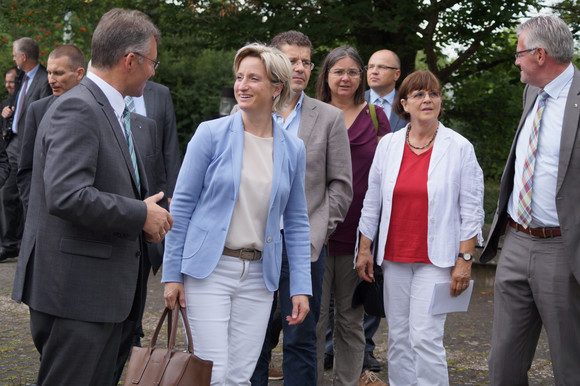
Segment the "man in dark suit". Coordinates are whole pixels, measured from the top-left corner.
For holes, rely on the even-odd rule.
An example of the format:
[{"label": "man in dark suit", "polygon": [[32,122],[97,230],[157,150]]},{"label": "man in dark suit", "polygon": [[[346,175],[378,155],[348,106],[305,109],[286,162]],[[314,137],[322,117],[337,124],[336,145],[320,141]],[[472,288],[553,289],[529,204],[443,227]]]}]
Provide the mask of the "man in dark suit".
[{"label": "man in dark suit", "polygon": [[113,9],[102,17],[92,37],[92,68],[80,84],[57,99],[47,111],[38,129],[27,221],[13,289],[13,300],[25,302],[30,307],[32,337],[41,357],[38,383],[44,385],[113,385],[117,358],[122,350],[121,335],[125,324],[134,322],[139,310],[141,251],[143,238],[151,242],[160,242],[171,228],[172,219],[168,212],[156,204],[164,195],[159,193],[147,198],[147,179],[141,156],[135,146],[123,98],[142,94],[147,79],[153,75],[157,66],[157,43],[160,39],[160,33],[147,16],[138,11]]},{"label": "man in dark suit", "polygon": [[400,60],[397,54],[389,50],[378,50],[369,59],[367,67],[367,82],[370,88],[365,93],[365,101],[382,107],[389,120],[390,125],[393,133],[405,126],[406,122],[395,113],[392,108],[396,94],[395,85],[401,74],[400,65]]},{"label": "man in dark suit", "polygon": [[3,116],[12,116],[12,124],[5,137],[7,141],[7,151],[11,166],[11,172],[4,186],[0,191],[0,234],[2,245],[0,252],[0,261],[10,257],[17,257],[19,250],[19,243],[22,235],[23,219],[23,210],[17,187],[16,178],[20,154],[20,143],[19,134],[24,129],[27,109],[32,102],[50,95],[51,91],[47,81],[47,73],[45,67],[38,63],[39,51],[38,43],[30,38],[24,37],[13,42],[13,58],[18,68],[22,71],[17,81],[16,92],[16,105],[13,110],[9,105],[3,109]]},{"label": "man in dark suit", "polygon": [[[286,31],[273,38],[271,45],[279,49],[289,58],[293,70],[291,86],[292,90],[292,100],[283,113],[275,117],[283,128],[302,139],[306,148],[306,165],[305,188],[311,235],[311,275],[313,296],[309,297],[310,310],[303,323],[291,326],[283,322],[284,355],[283,366],[285,384],[294,385],[316,385],[317,368],[316,327],[320,314],[323,276],[326,269],[326,243],[338,224],[343,221],[352,199],[352,169],[344,165],[351,165],[349,140],[342,111],[330,105],[306,96],[304,92],[307,86],[314,65],[311,61],[312,44],[306,35],[296,31]],[[279,329],[275,330],[274,309],[273,309],[264,346],[252,379],[252,385],[266,385],[268,381],[268,365],[272,343],[279,334]],[[279,295],[282,320],[292,313],[290,290],[288,261],[283,251],[282,270],[279,287]]]},{"label": "man in dark suit", "polygon": [[[155,149],[139,148],[143,154],[145,151],[152,152],[144,158],[150,163],[145,167],[151,174],[149,181],[149,187],[151,191],[163,191],[166,197],[160,204],[167,210],[173,193],[181,161],[177,133],[175,113],[170,92],[167,87],[148,80],[142,97],[137,98],[127,97],[126,102],[131,111],[155,121],[156,125],[148,130],[140,130],[138,134],[145,132],[154,135],[148,143],[153,145]],[[151,270],[156,274],[162,264],[164,247],[163,243],[152,244],[148,243],[144,246],[143,263],[143,282],[146,284]],[[133,345],[140,346],[140,339],[144,336],[140,317],[137,323],[133,339]],[[142,312],[144,309],[147,293],[145,284],[143,288],[142,301]],[[146,146],[145,142],[141,142],[137,145]]]},{"label": "man in dark suit", "polygon": [[556,385],[580,385],[580,372],[577,361],[580,356],[580,204],[580,71],[571,62],[574,51],[574,37],[562,19],[554,16],[540,16],[528,20],[517,28],[518,41],[515,64],[520,67],[522,82],[527,84],[523,96],[524,109],[501,181],[497,212],[492,224],[489,239],[481,257],[483,263],[495,257],[500,236],[506,233],[497,268],[494,289],[494,319],[489,366],[492,385],[528,385],[528,373],[543,324],[547,333]]},{"label": "man in dark suit", "polygon": [[48,58],[47,65],[48,81],[52,91],[53,95],[41,99],[32,103],[28,108],[25,127],[20,135],[21,139],[21,147],[19,165],[17,175],[17,184],[25,215],[27,211],[30,189],[34,152],[34,145],[39,124],[47,110],[57,98],[74,87],[79,84],[85,73],[85,59],[83,54],[78,48],[73,45],[61,45],[51,52]]}]

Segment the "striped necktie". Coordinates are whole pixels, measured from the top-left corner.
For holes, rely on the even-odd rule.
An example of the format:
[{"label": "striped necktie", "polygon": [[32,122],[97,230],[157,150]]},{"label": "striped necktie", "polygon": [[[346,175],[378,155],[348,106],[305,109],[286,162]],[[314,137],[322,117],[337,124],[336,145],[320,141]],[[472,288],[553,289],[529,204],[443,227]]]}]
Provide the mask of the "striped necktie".
[{"label": "striped necktie", "polygon": [[124,124],[123,131],[124,129],[125,138],[127,142],[131,158],[132,163],[135,173],[137,185],[140,192],[140,177],[136,158],[136,154],[133,141],[130,125],[130,113],[127,107],[126,107],[123,112],[122,116]]},{"label": "striped necktie", "polygon": [[133,113],[136,112],[135,102],[131,96],[126,96],[124,99],[126,105],[128,110]]},{"label": "striped necktie", "polygon": [[546,100],[549,96],[543,89],[537,94],[539,95],[538,104],[529,140],[528,152],[524,164],[524,168],[522,176],[522,188],[519,193],[519,202],[517,210],[518,222],[525,227],[528,227],[532,220],[531,207],[532,203],[531,201],[532,195],[533,177],[536,158],[541,120],[545,106]]}]

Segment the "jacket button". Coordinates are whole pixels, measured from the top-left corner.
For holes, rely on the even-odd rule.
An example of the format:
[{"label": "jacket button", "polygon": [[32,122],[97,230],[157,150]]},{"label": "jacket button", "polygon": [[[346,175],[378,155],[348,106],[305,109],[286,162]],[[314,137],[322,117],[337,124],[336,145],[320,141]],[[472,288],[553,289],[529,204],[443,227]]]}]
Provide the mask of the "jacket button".
[{"label": "jacket button", "polygon": [[138,259],[141,255],[141,251],[137,251],[135,254],[135,255]]},{"label": "jacket button", "polygon": [[272,238],[270,237],[268,237],[266,241],[269,243],[271,242]]}]

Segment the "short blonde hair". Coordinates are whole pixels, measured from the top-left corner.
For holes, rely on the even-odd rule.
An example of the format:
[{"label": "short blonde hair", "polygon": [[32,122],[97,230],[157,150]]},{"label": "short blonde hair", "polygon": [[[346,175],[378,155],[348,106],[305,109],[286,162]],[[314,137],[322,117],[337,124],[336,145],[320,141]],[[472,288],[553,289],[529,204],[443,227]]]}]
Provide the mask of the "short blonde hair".
[{"label": "short blonde hair", "polygon": [[275,112],[282,112],[289,101],[291,97],[291,88],[290,86],[292,74],[292,67],[286,55],[282,53],[279,49],[258,43],[251,43],[239,49],[235,56],[233,68],[235,76],[243,59],[250,57],[255,57],[261,59],[265,67],[267,75],[273,85],[277,85],[281,84],[283,86],[280,94],[274,99],[272,109]]}]

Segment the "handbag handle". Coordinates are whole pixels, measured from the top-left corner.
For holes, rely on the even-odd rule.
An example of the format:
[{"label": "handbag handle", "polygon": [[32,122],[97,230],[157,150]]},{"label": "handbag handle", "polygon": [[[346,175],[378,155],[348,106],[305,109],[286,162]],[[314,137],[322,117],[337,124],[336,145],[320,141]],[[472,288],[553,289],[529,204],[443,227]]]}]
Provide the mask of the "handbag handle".
[{"label": "handbag handle", "polygon": [[168,342],[167,347],[169,353],[174,347],[176,338],[177,324],[179,317],[179,313],[181,314],[188,343],[188,352],[194,353],[193,341],[187,316],[184,308],[180,306],[176,300],[173,310],[166,307],[164,310],[150,341],[149,349],[152,351],[156,344],[160,332],[167,316],[168,318]]}]

